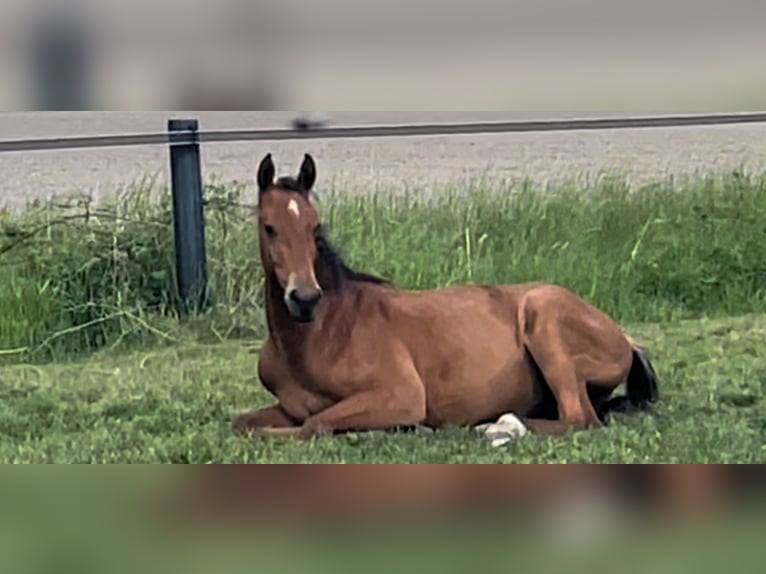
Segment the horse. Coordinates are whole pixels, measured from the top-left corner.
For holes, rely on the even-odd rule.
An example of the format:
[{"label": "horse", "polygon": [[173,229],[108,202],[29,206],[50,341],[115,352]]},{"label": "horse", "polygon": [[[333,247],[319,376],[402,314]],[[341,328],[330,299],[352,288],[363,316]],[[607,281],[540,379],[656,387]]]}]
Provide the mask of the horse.
[{"label": "horse", "polygon": [[[297,176],[277,176],[271,152],[260,161],[257,173],[257,222],[260,257],[265,279],[265,300],[268,337],[261,350],[257,368],[259,381],[277,399],[274,405],[237,415],[232,424],[234,432],[309,439],[341,433],[424,428],[430,430],[488,426],[499,418],[513,427],[512,438],[528,433],[555,436],[606,426],[611,412],[650,411],[659,397],[657,376],[647,353],[608,316],[564,287],[540,282],[504,285],[458,285],[429,290],[403,290],[391,281],[350,268],[330,241],[312,197],[318,171],[312,155],[305,154]],[[621,397],[612,395],[624,383],[626,391]]]}]

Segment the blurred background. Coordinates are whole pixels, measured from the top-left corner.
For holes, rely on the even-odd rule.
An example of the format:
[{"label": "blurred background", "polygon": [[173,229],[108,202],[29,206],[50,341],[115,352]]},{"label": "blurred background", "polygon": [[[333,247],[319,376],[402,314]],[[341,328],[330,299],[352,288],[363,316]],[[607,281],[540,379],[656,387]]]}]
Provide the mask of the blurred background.
[{"label": "blurred background", "polygon": [[4,110],[141,110],[186,109],[227,110],[325,109],[448,110],[463,109],[586,110],[683,110],[742,109],[762,106],[766,76],[761,59],[766,47],[763,26],[766,5],[756,0],[688,0],[628,2],[538,0],[423,0],[419,2],[330,0],[320,7],[309,0],[240,0],[198,1],[3,0],[0,6],[0,107]]},{"label": "blurred background", "polygon": [[231,466],[191,468],[105,467],[90,470],[58,467],[56,482],[46,479],[43,468],[0,473],[0,498],[4,511],[0,516],[0,564],[5,572],[45,572],[55,568],[86,574],[93,572],[263,572],[300,573],[388,572],[453,573],[473,571],[587,572],[591,574],[654,572],[712,574],[729,568],[737,572],[760,572],[763,564],[763,472],[756,467],[694,466],[405,466]]}]

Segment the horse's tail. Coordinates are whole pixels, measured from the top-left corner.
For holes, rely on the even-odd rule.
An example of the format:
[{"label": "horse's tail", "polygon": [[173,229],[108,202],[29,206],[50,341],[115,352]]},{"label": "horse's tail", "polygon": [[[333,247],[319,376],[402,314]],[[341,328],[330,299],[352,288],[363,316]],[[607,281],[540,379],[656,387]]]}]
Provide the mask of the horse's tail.
[{"label": "horse's tail", "polygon": [[626,413],[651,410],[659,398],[658,383],[658,378],[653,366],[645,350],[630,337],[625,335],[631,346],[633,355],[632,364],[626,382],[626,394],[612,398],[605,405],[605,411]]}]

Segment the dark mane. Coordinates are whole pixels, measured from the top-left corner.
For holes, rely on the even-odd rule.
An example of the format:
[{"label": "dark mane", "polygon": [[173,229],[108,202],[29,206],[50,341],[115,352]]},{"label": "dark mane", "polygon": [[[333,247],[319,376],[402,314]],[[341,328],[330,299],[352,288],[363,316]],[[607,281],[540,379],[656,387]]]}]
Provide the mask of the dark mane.
[{"label": "dark mane", "polygon": [[344,282],[349,281],[380,285],[392,286],[391,281],[383,278],[351,269],[343,260],[341,255],[331,243],[328,238],[324,229],[320,226],[320,230],[315,239],[317,251],[317,257],[318,263],[322,264],[324,270],[329,271],[331,275],[331,280],[336,288],[341,288]]}]

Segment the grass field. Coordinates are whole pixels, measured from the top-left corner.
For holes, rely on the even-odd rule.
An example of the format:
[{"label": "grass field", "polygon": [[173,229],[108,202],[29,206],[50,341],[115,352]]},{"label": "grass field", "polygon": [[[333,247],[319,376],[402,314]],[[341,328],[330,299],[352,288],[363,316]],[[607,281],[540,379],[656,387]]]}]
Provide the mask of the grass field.
[{"label": "grass field", "polygon": [[476,434],[455,429],[428,435],[358,434],[306,443],[232,437],[228,424],[235,413],[271,402],[254,379],[258,345],[264,335],[261,282],[252,216],[235,186],[208,186],[208,249],[213,305],[203,317],[180,321],[173,311],[173,253],[168,200],[160,193],[138,189],[100,207],[82,199],[32,207],[22,215],[0,215],[0,262],[5,272],[0,280],[0,462],[766,462],[766,357],[761,353],[766,326],[766,176],[739,172],[680,180],[670,179],[633,191],[615,177],[584,179],[541,189],[528,181],[493,190],[476,183],[472,188],[352,198],[341,193],[322,196],[319,204],[332,236],[353,265],[389,277],[405,288],[429,288],[458,283],[498,283],[543,280],[566,286],[606,311],[650,350],[660,378],[662,400],[656,414],[615,419],[610,428],[554,440],[533,436],[493,451]]},{"label": "grass field", "polygon": [[5,366],[0,373],[3,388],[0,397],[0,460],[4,462],[223,462],[314,463],[567,462],[766,462],[766,412],[763,394],[766,377],[766,357],[761,351],[766,332],[766,315],[733,319],[679,322],[671,325],[643,325],[632,330],[654,350],[663,393],[661,405],[655,415],[617,418],[608,429],[557,439],[529,437],[506,448],[492,450],[481,436],[470,431],[451,430],[429,435],[358,434],[317,441],[311,444],[260,438],[245,439],[232,436],[229,425],[232,416],[241,410],[269,404],[271,399],[253,379],[256,357],[243,342],[175,347],[158,351],[92,358],[71,364]]}]

